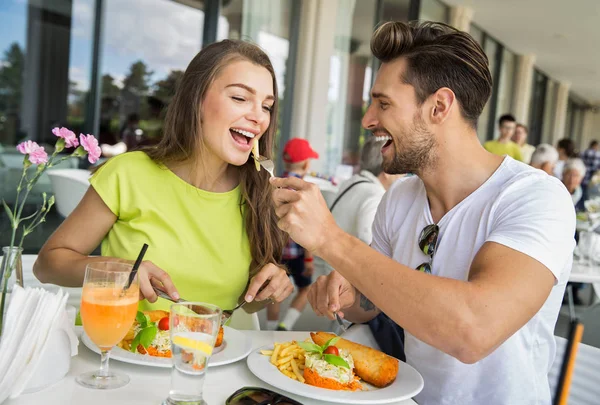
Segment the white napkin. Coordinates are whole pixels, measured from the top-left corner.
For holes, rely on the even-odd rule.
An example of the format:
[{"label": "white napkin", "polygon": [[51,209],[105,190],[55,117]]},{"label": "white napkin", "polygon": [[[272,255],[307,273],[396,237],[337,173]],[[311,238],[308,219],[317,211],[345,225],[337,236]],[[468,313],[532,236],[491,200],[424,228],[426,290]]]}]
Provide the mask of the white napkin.
[{"label": "white napkin", "polygon": [[15,398],[25,390],[46,352],[54,350],[48,346],[48,342],[53,333],[59,330],[64,330],[70,340],[70,355],[76,355],[77,351],[78,340],[69,322],[65,307],[68,297],[68,293],[63,293],[62,289],[55,293],[37,288],[23,288],[15,286],[11,295],[8,310],[6,314],[4,330],[0,345],[0,404],[8,397]]}]

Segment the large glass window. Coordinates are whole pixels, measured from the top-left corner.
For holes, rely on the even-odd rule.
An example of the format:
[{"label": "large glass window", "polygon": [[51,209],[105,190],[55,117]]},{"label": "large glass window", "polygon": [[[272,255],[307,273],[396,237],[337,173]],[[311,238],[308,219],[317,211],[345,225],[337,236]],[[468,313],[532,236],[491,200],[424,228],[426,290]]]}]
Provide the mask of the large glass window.
[{"label": "large glass window", "polygon": [[[218,40],[227,39],[240,39],[249,40],[259,45],[268,55],[273,65],[276,74],[280,104],[278,121],[281,130],[282,120],[282,114],[285,108],[290,108],[290,105],[286,104],[286,68],[290,51],[290,21],[293,5],[291,0],[274,1],[266,0],[231,0],[223,2],[222,14],[219,20]],[[276,143],[277,145],[282,131],[278,130]]]},{"label": "large glass window", "polygon": [[[495,113],[493,110],[494,97],[498,95],[493,92],[490,98],[486,104],[482,112],[478,121],[477,131],[479,139],[482,143],[490,139],[494,139],[495,127]],[[484,43],[483,48],[489,60],[489,68],[493,78],[497,80],[496,67],[497,69],[497,54],[500,44],[492,38],[486,35],[484,39]]]},{"label": "large glass window", "polygon": [[[105,9],[101,56],[101,82],[100,129],[98,135],[101,143],[113,144],[122,140],[127,141],[129,147],[155,143],[162,137],[162,122],[165,108],[173,95],[179,79],[190,61],[201,48],[204,18],[203,1],[183,2],[164,0],[140,0],[136,1],[104,0]],[[137,133],[137,136],[124,138],[124,133]],[[134,131],[125,131],[129,127]]]},{"label": "large glass window", "polygon": [[497,115],[500,115],[509,113],[513,113],[511,108],[512,104],[513,91],[515,71],[515,54],[504,48],[503,50],[499,84],[498,88],[497,103]]},{"label": "large glass window", "polygon": [[22,99],[22,92],[25,64],[27,15],[27,2],[8,0],[0,3],[0,145],[14,145],[23,135],[20,131],[20,115]]},{"label": "large glass window", "polygon": [[372,85],[374,61],[370,51],[370,43],[374,22],[378,19],[382,21],[391,20],[407,20],[410,0],[385,0],[380,10],[377,10],[378,1],[374,0],[340,0],[338,6],[335,46],[330,65],[327,113],[326,155],[323,160],[326,173],[334,174],[339,163],[354,166],[354,170],[358,170],[359,152],[366,134],[360,123],[370,100],[369,93]]},{"label": "large glass window", "polygon": [[371,86],[371,58],[369,46],[376,9],[376,0],[359,1],[351,0],[340,0],[336,25],[336,32],[334,52],[331,57],[327,112],[327,125],[325,167],[325,172],[334,173],[337,166],[341,163],[351,165],[356,165],[358,161],[358,151],[364,135],[361,125],[362,116],[369,99],[368,90]]},{"label": "large glass window", "polygon": [[480,45],[484,43],[483,42],[484,32],[476,25],[472,23],[471,22],[469,33]]},{"label": "large glass window", "polygon": [[540,143],[541,137],[543,132],[544,114],[546,90],[548,79],[546,75],[536,69],[534,72],[532,83],[532,87],[529,117],[529,144],[536,145]]},{"label": "large glass window", "polygon": [[546,89],[546,94],[544,102],[544,111],[542,129],[542,135],[539,143],[552,143],[553,138],[554,122],[554,117],[556,106],[556,100],[558,85],[557,81],[549,80],[548,81]]},{"label": "large glass window", "polygon": [[440,1],[438,0],[420,0],[420,20],[429,21],[434,21],[439,22],[448,23],[449,19],[449,7]]}]

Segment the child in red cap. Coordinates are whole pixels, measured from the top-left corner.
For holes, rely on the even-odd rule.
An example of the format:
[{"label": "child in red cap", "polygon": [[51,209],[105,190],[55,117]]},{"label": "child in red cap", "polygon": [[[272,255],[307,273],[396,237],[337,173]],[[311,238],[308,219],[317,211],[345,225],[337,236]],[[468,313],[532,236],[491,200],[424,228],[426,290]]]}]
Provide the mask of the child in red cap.
[{"label": "child in red cap", "polygon": [[[267,328],[270,330],[291,330],[304,308],[307,302],[308,288],[312,282],[312,275],[314,271],[314,265],[312,255],[299,245],[290,239],[284,250],[282,261],[290,271],[298,291],[282,321],[279,322],[280,303],[275,303],[272,305],[267,306]],[[310,163],[311,159],[318,159],[319,155],[312,148],[307,140],[299,138],[293,138],[288,141],[283,150],[283,158],[285,170],[283,177],[287,177],[294,176],[302,179],[309,171]]]}]

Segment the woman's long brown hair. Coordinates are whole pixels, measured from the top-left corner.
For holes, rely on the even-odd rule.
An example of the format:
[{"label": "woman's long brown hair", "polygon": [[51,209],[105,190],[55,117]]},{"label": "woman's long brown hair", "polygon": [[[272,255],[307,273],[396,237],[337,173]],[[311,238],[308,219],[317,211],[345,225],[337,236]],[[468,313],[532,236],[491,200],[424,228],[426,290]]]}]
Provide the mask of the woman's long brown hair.
[{"label": "woman's long brown hair", "polygon": [[[200,51],[189,64],[179,84],[175,95],[168,107],[164,124],[163,137],[157,145],[142,149],[152,160],[163,164],[197,160],[202,148],[201,111],[199,107],[203,101],[209,87],[222,70],[231,62],[244,60],[267,69],[273,78],[273,88],[275,99],[268,128],[259,141],[261,155],[271,158],[275,133],[277,128],[278,94],[274,69],[267,55],[257,46],[248,42],[233,40],[225,40],[210,45]],[[272,190],[266,170],[257,171],[253,159],[249,159],[240,169],[240,182],[242,197],[241,206],[251,251],[250,278],[264,266],[270,263],[280,264],[286,238],[277,226],[277,219],[271,199]]]}]

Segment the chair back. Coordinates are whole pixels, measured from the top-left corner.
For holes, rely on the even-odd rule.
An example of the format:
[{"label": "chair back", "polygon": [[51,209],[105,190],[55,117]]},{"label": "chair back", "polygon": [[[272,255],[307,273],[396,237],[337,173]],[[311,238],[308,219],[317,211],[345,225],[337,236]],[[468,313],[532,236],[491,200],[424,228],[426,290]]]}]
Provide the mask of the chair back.
[{"label": "chair back", "polygon": [[[598,372],[600,369],[600,349],[580,342],[576,355],[573,372],[570,380],[570,384],[567,401],[568,405],[586,405],[599,403],[600,393],[600,380]],[[561,337],[555,336],[557,347],[555,360],[548,375],[552,395],[555,396],[558,382],[561,371],[565,350],[568,345],[568,340]],[[557,398],[554,398],[554,403],[556,403]]]},{"label": "chair back", "polygon": [[89,178],[91,173],[87,170],[77,169],[58,169],[47,171],[52,187],[56,202],[56,208],[59,214],[66,218],[72,212],[82,199],[89,187]]}]

